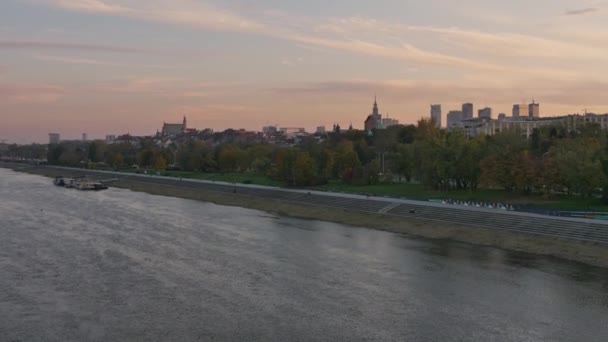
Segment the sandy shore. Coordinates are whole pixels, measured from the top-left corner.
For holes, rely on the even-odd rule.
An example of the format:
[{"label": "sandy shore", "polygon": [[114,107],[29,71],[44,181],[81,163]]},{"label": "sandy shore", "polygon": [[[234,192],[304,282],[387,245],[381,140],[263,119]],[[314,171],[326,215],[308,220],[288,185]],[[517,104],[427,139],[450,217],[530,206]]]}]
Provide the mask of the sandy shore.
[{"label": "sandy shore", "polygon": [[[596,244],[551,238],[546,237],[480,228],[448,224],[423,220],[398,218],[385,215],[327,208],[311,205],[303,205],[287,203],[281,201],[238,194],[221,193],[202,189],[187,189],[166,185],[152,184],[144,181],[126,180],[118,180],[113,186],[156,195],[169,196],[215,203],[221,205],[236,206],[260,210],[284,216],[333,222],[409,235],[419,237],[435,239],[446,239],[479,245],[490,246],[516,251],[556,257],[602,267],[608,267],[608,247]],[[10,168],[19,171],[51,177],[58,175],[59,171],[42,167],[25,167],[19,164],[4,164],[0,162],[0,167]]]}]

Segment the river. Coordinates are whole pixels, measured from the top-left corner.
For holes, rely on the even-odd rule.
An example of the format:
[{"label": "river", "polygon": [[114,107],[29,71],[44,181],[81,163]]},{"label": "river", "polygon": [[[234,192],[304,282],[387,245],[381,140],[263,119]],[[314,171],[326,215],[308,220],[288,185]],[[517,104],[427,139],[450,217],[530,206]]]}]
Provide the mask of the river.
[{"label": "river", "polygon": [[608,336],[608,270],[554,259],[453,242],[414,239],[396,234],[329,223],[285,218],[258,211],[113,189],[102,192],[84,192],[56,187],[46,178],[0,169],[0,341],[563,341],[604,341]]}]

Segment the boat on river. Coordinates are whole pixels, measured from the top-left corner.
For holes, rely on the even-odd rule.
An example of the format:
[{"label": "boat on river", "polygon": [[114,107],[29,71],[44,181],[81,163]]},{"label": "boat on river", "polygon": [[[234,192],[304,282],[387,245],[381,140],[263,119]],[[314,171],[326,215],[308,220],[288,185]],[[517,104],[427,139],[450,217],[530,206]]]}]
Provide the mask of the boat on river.
[{"label": "boat on river", "polygon": [[72,178],[60,176],[56,176],[53,182],[53,183],[58,186],[70,188],[75,186],[75,180]]},{"label": "boat on river", "polygon": [[76,189],[83,191],[99,191],[108,189],[109,188],[105,185],[99,182],[94,182],[84,179],[83,179],[76,183]]},{"label": "boat on river", "polygon": [[53,180],[54,185],[61,186],[65,186],[65,181],[64,177],[60,176],[56,176],[58,177],[55,177],[54,182]]},{"label": "boat on river", "polygon": [[54,179],[53,183],[56,185],[67,188],[74,188],[78,190],[85,191],[99,191],[108,189],[108,186],[100,182],[92,181],[85,178],[70,178],[59,176]]}]

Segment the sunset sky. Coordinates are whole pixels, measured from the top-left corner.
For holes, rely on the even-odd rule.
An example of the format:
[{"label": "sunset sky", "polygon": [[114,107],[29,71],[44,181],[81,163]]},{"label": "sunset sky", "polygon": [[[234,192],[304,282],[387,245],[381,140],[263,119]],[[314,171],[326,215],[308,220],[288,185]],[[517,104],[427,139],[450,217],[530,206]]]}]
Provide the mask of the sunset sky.
[{"label": "sunset sky", "polygon": [[442,103],[444,114],[464,102],[473,102],[476,110],[487,105],[497,113],[510,113],[513,103],[536,100],[541,103],[541,116],[588,111],[608,113],[608,0],[426,0],[311,0],[303,1],[281,0],[0,0],[0,138],[19,143],[48,142],[48,132],[59,132],[64,139],[77,138],[85,131],[92,138],[102,138],[107,134],[153,134],[164,122],[179,122],[185,114],[191,127],[221,130],[228,128],[260,129],[265,124],[308,128],[337,123],[361,128],[377,92],[380,111],[409,124],[428,114],[431,103]]}]

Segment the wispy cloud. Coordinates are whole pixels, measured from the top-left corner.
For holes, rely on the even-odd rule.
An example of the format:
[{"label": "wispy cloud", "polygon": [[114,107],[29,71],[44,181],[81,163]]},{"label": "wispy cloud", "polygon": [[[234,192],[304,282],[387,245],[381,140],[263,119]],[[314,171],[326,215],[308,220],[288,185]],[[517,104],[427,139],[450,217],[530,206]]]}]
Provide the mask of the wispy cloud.
[{"label": "wispy cloud", "polygon": [[59,63],[70,64],[96,65],[119,65],[117,64],[100,61],[95,59],[79,58],[62,56],[46,55],[38,55],[33,58],[43,61],[55,62]]},{"label": "wispy cloud", "polygon": [[294,67],[303,62],[305,60],[301,57],[296,57],[298,58],[284,58],[281,62],[281,64],[287,67]]},{"label": "wispy cloud", "polygon": [[0,84],[0,101],[4,103],[30,104],[35,103],[52,103],[57,101],[65,95],[66,91],[63,87],[45,84]]},{"label": "wispy cloud", "polygon": [[[112,5],[105,2],[101,0],[51,0],[50,2],[57,6],[70,9],[77,10],[96,12],[107,13],[118,13],[129,10],[127,8],[117,5]],[[48,2],[48,0],[42,0]]]},{"label": "wispy cloud", "polygon": [[181,89],[186,89],[176,96],[190,99],[201,98],[209,99],[228,94],[234,96],[241,91],[249,91],[252,89],[250,84],[242,82],[203,82],[193,83],[185,82],[178,87]]},{"label": "wispy cloud", "polygon": [[126,68],[132,68],[134,67],[148,69],[179,69],[181,65],[173,63],[169,65],[156,65],[144,63],[118,63],[92,58],[86,58],[69,56],[44,54],[37,54],[32,57],[38,60],[53,63],[76,65],[103,66]]},{"label": "wispy cloud", "polygon": [[[515,33],[503,33],[481,32],[451,27],[447,28],[406,25],[381,21],[364,17],[320,18],[306,17],[274,10],[249,11],[247,15],[206,3],[189,0],[150,0],[145,2],[106,0],[39,0],[49,4],[70,10],[109,15],[117,15],[139,19],[214,30],[232,31],[269,36],[299,44],[409,62],[424,66],[442,66],[468,70],[501,72],[506,71],[525,72],[528,66],[526,58],[550,58],[562,60],[596,60],[608,52],[608,46],[592,46]],[[436,49],[424,49],[414,42],[433,40],[437,42]],[[551,68],[544,65],[543,73],[559,73],[564,67]],[[294,66],[294,60],[285,59],[280,62],[286,66]],[[524,61],[526,68],[517,66],[518,60]],[[588,12],[595,7],[571,12]],[[448,51],[444,48],[446,44],[456,48]]]},{"label": "wispy cloud", "polygon": [[117,80],[100,84],[94,86],[94,90],[104,92],[129,93],[139,93],[170,94],[174,91],[176,86],[183,79],[170,77],[132,77],[130,78]]},{"label": "wispy cloud", "polygon": [[156,96],[178,98],[207,98],[228,93],[234,93],[246,85],[246,83],[236,82],[198,82],[176,77],[149,76],[147,77],[129,77],[108,81],[86,87],[91,91],[111,93],[144,94],[153,94]]},{"label": "wispy cloud", "polygon": [[[315,19],[292,16],[284,12],[263,12],[266,16],[259,19],[251,19],[228,10],[215,7],[208,4],[186,0],[174,1],[152,0],[129,7],[125,5],[117,8],[112,2],[108,1],[95,0],[93,5],[87,0],[66,1],[62,0],[43,0],[48,4],[72,10],[104,14],[128,16],[139,19],[183,25],[200,28],[260,34],[295,42],[369,55],[398,59],[408,60],[419,63],[465,67],[478,67],[479,64],[466,59],[423,50],[405,42],[396,46],[389,46],[368,41],[344,37],[327,38],[327,35],[306,31],[306,27],[321,26]],[[113,11],[107,11],[106,7],[112,7]]]},{"label": "wispy cloud", "polygon": [[579,9],[569,10],[564,13],[566,15],[581,15],[593,13],[599,11],[599,8],[585,8],[583,9]]},{"label": "wispy cloud", "polygon": [[124,1],[120,2],[113,0],[37,0],[46,4],[70,10],[129,17],[138,19],[177,24],[210,29],[233,31],[240,31],[244,30],[255,31],[263,29],[261,24],[230,11],[206,3],[189,0],[170,0]]},{"label": "wispy cloud", "polygon": [[143,50],[135,48],[111,45],[107,45],[84,43],[58,42],[28,41],[22,40],[0,40],[0,50],[76,50],[105,52],[122,53],[130,53],[143,52]]},{"label": "wispy cloud", "polygon": [[212,119],[217,122],[223,122],[224,127],[231,127],[235,128],[235,124],[238,126],[239,123],[234,122],[234,116],[239,114],[239,118],[242,119],[246,116],[249,116],[259,111],[261,109],[255,106],[239,105],[224,103],[212,103],[210,104],[204,104],[200,105],[190,104],[183,104],[172,106],[168,111],[172,113],[181,113],[189,116],[201,116],[207,119]]},{"label": "wispy cloud", "polygon": [[597,59],[601,52],[608,52],[608,46],[588,46],[567,41],[563,41],[518,33],[502,32],[485,32],[455,27],[417,26],[396,23],[380,22],[372,18],[358,17],[349,17],[345,18],[331,18],[317,25],[314,31],[335,34],[349,41],[358,40],[365,38],[369,40],[373,39],[377,41],[379,36],[397,42],[406,38],[422,36],[434,40],[439,40],[442,44],[458,45],[460,51],[468,50],[489,55],[512,57],[527,57],[570,58],[574,57],[583,58],[593,57]]},{"label": "wispy cloud", "polygon": [[[581,93],[582,88],[599,98],[604,98],[590,84],[605,90],[605,83],[593,83],[603,73],[597,72],[598,65],[603,69],[603,57],[608,53],[608,46],[604,44],[586,44],[576,39],[567,39],[562,35],[549,32],[551,25],[539,25],[535,31],[514,29],[509,31],[508,25],[502,26],[504,31],[425,25],[411,25],[358,16],[329,18],[303,16],[283,11],[254,9],[240,7],[222,8],[219,1],[213,4],[190,0],[148,0],[144,2],[135,0],[36,0],[50,5],[73,11],[125,17],[201,29],[260,35],[323,51],[335,50],[352,54],[404,62],[406,67],[452,73],[450,83],[424,82],[383,84],[370,86],[365,82],[350,82],[346,84],[324,84],[282,91],[302,94],[314,92],[323,87],[369,92],[375,87],[387,86],[386,90],[420,95],[436,91],[436,98],[450,97],[449,92],[470,96],[494,92],[502,98],[521,98],[522,92],[544,94],[553,99],[570,99],[572,93],[581,96],[581,101],[598,102]],[[158,94],[174,91],[192,99],[208,97],[209,89],[176,87],[180,82],[171,81],[155,82],[134,79],[124,83],[107,85],[106,91],[147,92]],[[595,7],[568,11],[569,16],[596,12],[600,6],[596,3],[590,3]],[[561,16],[553,22],[565,30],[576,29]],[[294,66],[299,62],[290,57],[277,61],[284,66]],[[607,31],[600,31],[596,34],[599,42]],[[509,25],[517,25],[519,18]],[[549,93],[550,89],[555,89],[555,93]]]}]

